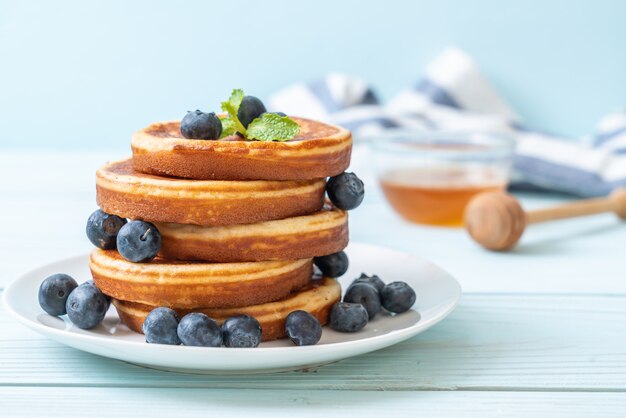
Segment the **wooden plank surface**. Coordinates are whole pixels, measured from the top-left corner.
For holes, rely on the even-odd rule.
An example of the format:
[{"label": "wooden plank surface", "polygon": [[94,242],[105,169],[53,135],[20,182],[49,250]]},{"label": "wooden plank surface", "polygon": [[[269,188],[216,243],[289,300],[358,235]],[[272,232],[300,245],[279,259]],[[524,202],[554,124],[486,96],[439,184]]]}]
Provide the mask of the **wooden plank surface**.
[{"label": "wooden plank surface", "polygon": [[452,417],[468,416],[491,417],[623,417],[626,412],[626,395],[613,393],[586,393],[564,392],[530,393],[526,392],[369,392],[357,391],[348,393],[329,390],[314,391],[290,390],[224,390],[188,389],[87,388],[17,387],[13,388],[3,388],[0,394],[0,410],[8,417],[44,417],[55,418],[87,417],[146,416],[193,417],[197,416],[222,417],[341,417]]},{"label": "wooden plank surface", "polygon": [[464,295],[458,308],[450,317],[430,330],[408,341],[377,352],[349,359],[311,371],[249,376],[209,376],[161,372],[95,356],[72,349],[43,338],[11,320],[4,313],[0,314],[0,348],[0,385],[40,386],[183,387],[259,389],[354,390],[420,390],[597,391],[626,392],[626,297],[534,296],[498,295]]}]

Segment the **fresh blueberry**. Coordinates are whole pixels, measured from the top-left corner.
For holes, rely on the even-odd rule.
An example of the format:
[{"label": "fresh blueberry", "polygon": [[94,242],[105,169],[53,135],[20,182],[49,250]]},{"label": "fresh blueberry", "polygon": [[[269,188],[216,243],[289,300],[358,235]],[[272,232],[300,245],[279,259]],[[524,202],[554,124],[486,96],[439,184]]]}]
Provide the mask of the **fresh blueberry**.
[{"label": "fresh blueberry", "polygon": [[165,307],[159,307],[152,310],[146,317],[142,326],[142,330],[145,336],[147,343],[178,345],[181,343],[177,331],[180,319],[177,313],[172,309]]},{"label": "fresh blueberry", "polygon": [[337,331],[346,332],[355,332],[361,330],[368,323],[368,314],[366,309],[360,303],[352,303],[338,302],[332,307],[329,319],[329,326]]},{"label": "fresh blueberry", "polygon": [[184,116],[180,124],[180,130],[183,137],[190,139],[198,139],[211,140],[218,139],[222,132],[222,124],[220,119],[213,112],[209,113],[205,113],[199,110],[193,111],[195,112],[190,111]]},{"label": "fresh blueberry", "polygon": [[[109,295],[103,293],[104,296],[107,301],[107,311],[109,307],[110,307],[112,299],[111,298]],[[95,284],[94,280],[89,280],[81,284],[86,285],[88,284],[91,285],[95,287],[99,290],[101,291]]]},{"label": "fresh blueberry", "polygon": [[327,277],[335,278],[345,274],[348,269],[349,265],[349,261],[347,255],[344,251],[340,251],[340,252],[324,256],[316,257],[314,259],[314,264],[320,269],[323,274]]},{"label": "fresh blueberry", "polygon": [[285,330],[290,339],[298,346],[311,345],[315,345],[320,340],[322,333],[322,327],[318,319],[308,312],[301,310],[291,312],[287,317],[285,324]]},{"label": "fresh blueberry", "polygon": [[161,247],[161,236],[158,230],[154,224],[147,222],[134,220],[129,222],[120,229],[117,239],[117,248],[120,254],[129,261],[134,262],[146,262],[152,260],[157,254]]},{"label": "fresh blueberry", "polygon": [[387,284],[383,289],[381,293],[381,299],[383,307],[387,310],[394,313],[401,313],[410,309],[416,301],[416,295],[413,289],[405,282],[398,281]]},{"label": "fresh blueberry", "polygon": [[206,315],[202,313],[189,313],[182,318],[179,323],[177,329],[178,337],[183,344],[189,346],[221,347],[222,342],[222,334],[221,329],[217,322]]},{"label": "fresh blueberry", "polygon": [[249,124],[267,110],[261,100],[253,96],[244,96],[238,110],[237,117],[246,129]]},{"label": "fresh blueberry", "polygon": [[339,208],[345,210],[350,210],[359,206],[364,198],[364,183],[353,173],[345,172],[329,179],[326,186],[326,190],[329,198],[334,205]]},{"label": "fresh blueberry", "polygon": [[99,209],[98,209],[89,216],[86,226],[86,233],[88,238],[92,243],[92,244],[101,249],[115,249],[117,236],[120,229],[127,222],[126,219],[113,215],[108,214]]},{"label": "fresh blueberry", "polygon": [[369,276],[365,273],[361,273],[361,276],[355,279],[352,283],[353,284],[364,282],[364,283],[368,283],[374,286],[378,291],[379,292],[381,292],[385,285],[385,283],[377,275],[373,275]]},{"label": "fresh blueberry", "polygon": [[350,303],[359,303],[364,306],[368,314],[369,320],[373,319],[382,309],[380,295],[377,289],[371,284],[363,282],[355,283],[349,286],[344,297],[343,301]]},{"label": "fresh blueberry", "polygon": [[73,324],[82,329],[89,329],[94,327],[99,324],[103,320],[108,309],[109,305],[104,294],[94,286],[88,283],[84,283],[74,289],[70,294],[66,303],[66,308],[68,317]]},{"label": "fresh blueberry", "polygon": [[70,276],[66,274],[53,274],[45,279],[41,284],[39,289],[38,296],[39,303],[43,310],[47,313],[54,316],[66,315],[66,303],[70,294],[78,285],[76,281]]},{"label": "fresh blueberry", "polygon": [[262,330],[258,321],[254,318],[247,315],[238,315],[227,319],[222,325],[223,342],[226,347],[249,348],[257,347],[261,343]]}]

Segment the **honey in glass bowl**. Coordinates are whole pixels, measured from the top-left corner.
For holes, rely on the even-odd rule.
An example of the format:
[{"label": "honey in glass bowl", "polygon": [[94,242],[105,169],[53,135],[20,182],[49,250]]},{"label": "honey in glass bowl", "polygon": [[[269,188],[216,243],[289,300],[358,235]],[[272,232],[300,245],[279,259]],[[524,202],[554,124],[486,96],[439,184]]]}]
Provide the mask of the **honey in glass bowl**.
[{"label": "honey in glass bowl", "polygon": [[507,137],[470,133],[422,132],[390,131],[378,138],[372,138],[374,160],[381,186],[386,198],[394,210],[406,220],[417,223],[440,226],[462,226],[464,208],[472,197],[481,192],[506,189],[510,170],[513,142]]}]

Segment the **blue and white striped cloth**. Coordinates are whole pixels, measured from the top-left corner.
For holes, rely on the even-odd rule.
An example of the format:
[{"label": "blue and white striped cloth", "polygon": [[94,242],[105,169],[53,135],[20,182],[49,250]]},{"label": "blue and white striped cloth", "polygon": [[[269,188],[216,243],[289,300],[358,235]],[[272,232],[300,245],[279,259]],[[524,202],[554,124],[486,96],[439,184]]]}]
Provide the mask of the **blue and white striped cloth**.
[{"label": "blue and white striped cloth", "polygon": [[448,48],[427,67],[424,79],[413,88],[405,90],[384,106],[379,103],[369,86],[364,81],[340,74],[329,74],[324,79],[311,83],[294,85],[275,94],[268,102],[270,108],[296,115],[328,121],[343,126],[352,131],[356,142],[362,137],[390,128],[413,128],[423,130],[452,130],[506,133],[513,136],[517,141],[512,182],[514,186],[556,191],[587,197],[607,195],[615,187],[626,186],[626,111],[614,113],[602,119],[592,140],[585,143],[530,130],[524,127],[515,113],[485,79],[472,59],[458,48]]}]

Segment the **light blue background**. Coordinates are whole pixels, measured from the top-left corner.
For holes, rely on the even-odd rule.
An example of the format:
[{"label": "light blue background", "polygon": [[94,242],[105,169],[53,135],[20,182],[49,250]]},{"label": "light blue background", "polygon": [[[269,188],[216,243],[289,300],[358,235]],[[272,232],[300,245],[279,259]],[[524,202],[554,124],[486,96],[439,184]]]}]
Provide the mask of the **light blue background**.
[{"label": "light blue background", "polygon": [[279,88],[300,80],[311,80],[333,69],[369,79],[384,100],[417,81],[426,64],[448,45],[457,45],[472,54],[495,86],[531,126],[571,136],[587,135],[601,116],[626,104],[626,0],[567,1],[555,0],[517,1],[480,0],[406,1],[358,1],[320,0],[308,2],[252,1],[201,2],[111,1],[94,2],[68,1],[0,1],[0,144],[12,147],[74,148],[127,147],[132,132],[155,120],[180,118],[186,110],[199,108],[213,111],[234,86],[262,98]]}]

